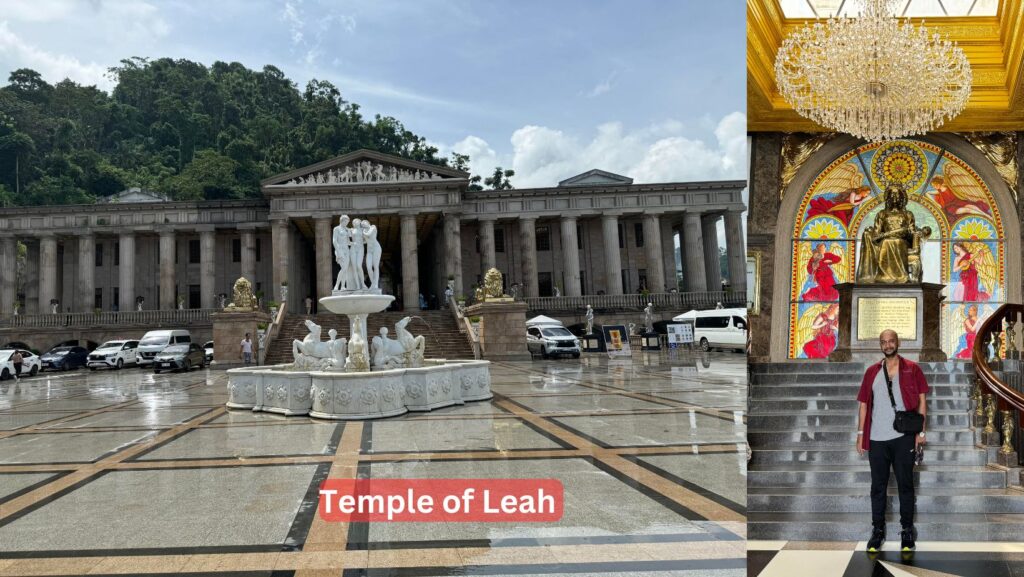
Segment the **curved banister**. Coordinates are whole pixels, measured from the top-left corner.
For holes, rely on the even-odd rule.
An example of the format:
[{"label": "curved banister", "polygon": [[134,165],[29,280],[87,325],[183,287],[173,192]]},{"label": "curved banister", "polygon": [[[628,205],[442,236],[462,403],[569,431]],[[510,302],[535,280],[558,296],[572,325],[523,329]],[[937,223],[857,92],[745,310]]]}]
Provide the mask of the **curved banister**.
[{"label": "curved banister", "polygon": [[976,374],[986,388],[1017,411],[1024,411],[1024,394],[1012,388],[996,376],[988,363],[988,346],[992,339],[992,335],[1003,332],[1002,324],[1004,319],[1009,317],[1015,320],[1024,312],[1024,305],[1007,303],[1002,305],[982,323],[974,342],[972,353],[972,359]]}]

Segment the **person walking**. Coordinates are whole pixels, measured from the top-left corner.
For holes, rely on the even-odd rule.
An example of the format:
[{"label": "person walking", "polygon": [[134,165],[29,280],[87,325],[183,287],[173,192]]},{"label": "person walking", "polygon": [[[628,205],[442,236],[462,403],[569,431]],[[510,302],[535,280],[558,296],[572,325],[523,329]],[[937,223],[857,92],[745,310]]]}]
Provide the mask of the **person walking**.
[{"label": "person walking", "polygon": [[305,302],[306,315],[311,315],[312,313],[313,300],[312,300],[311,296],[307,295],[304,302]]},{"label": "person walking", "polygon": [[244,365],[248,365],[252,364],[253,351],[252,342],[250,339],[250,333],[246,333],[244,338],[240,344],[240,350]]},{"label": "person walking", "polygon": [[24,359],[20,351],[16,350],[11,357],[11,361],[14,367],[14,375],[16,380],[20,379],[20,375],[22,368]]},{"label": "person walking", "polygon": [[885,518],[887,502],[887,488],[891,469],[896,478],[899,498],[901,532],[901,551],[913,551],[916,546],[916,530],[913,524],[915,501],[913,469],[918,452],[926,442],[925,427],[927,412],[926,395],[930,389],[919,365],[899,355],[899,336],[894,330],[885,330],[880,335],[880,347],[884,357],[881,362],[872,364],[865,372],[858,395],[859,413],[856,446],[859,455],[868,454],[871,475],[872,533],[867,545],[868,552],[878,552],[886,538]]}]

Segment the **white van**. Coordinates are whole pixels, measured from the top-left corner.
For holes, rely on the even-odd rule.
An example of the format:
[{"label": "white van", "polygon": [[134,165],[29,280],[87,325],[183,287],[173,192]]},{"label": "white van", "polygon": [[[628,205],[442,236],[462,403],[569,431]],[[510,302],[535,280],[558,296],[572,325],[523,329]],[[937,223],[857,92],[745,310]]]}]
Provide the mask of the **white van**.
[{"label": "white van", "polygon": [[155,330],[147,332],[139,342],[137,350],[137,362],[139,366],[147,366],[152,364],[155,356],[163,350],[167,346],[172,344],[191,343],[191,337],[189,331],[185,330]]},{"label": "white van", "polygon": [[746,346],[748,321],[746,308],[733,308],[729,309],[718,309],[699,311],[690,311],[674,317],[672,321],[683,322],[692,322],[694,327],[694,342],[698,344],[702,350],[707,351],[714,347],[735,349],[741,352],[745,352]]}]

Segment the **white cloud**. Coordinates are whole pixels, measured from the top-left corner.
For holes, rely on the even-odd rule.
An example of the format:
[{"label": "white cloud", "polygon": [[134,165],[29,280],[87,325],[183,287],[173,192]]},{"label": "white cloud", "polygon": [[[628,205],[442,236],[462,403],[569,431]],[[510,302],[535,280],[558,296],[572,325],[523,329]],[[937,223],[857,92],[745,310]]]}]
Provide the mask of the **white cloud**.
[{"label": "white cloud", "polygon": [[589,98],[594,98],[610,91],[614,86],[615,80],[618,74],[618,71],[613,71],[606,79],[598,83],[585,94]]},{"label": "white cloud", "polygon": [[281,14],[281,20],[288,25],[291,41],[294,46],[298,46],[303,43],[304,35],[303,33],[304,23],[300,15],[299,10],[296,6],[290,2],[286,2]]},{"label": "white cloud", "polygon": [[8,23],[4,20],[0,25],[0,61],[11,63],[10,69],[23,68],[30,68],[40,73],[47,81],[55,83],[67,78],[84,85],[95,85],[104,90],[112,90],[113,82],[106,74],[106,68],[94,62],[84,63],[71,56],[50,53],[26,42],[10,30]]}]

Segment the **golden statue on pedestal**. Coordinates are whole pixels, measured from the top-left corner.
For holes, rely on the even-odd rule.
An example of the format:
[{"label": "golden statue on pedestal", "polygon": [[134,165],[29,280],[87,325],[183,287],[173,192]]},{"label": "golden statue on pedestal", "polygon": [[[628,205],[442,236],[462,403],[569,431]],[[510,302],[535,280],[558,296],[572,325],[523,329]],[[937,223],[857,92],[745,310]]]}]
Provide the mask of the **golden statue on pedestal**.
[{"label": "golden statue on pedestal", "polygon": [[929,237],[932,231],[929,227],[917,228],[914,216],[907,208],[908,195],[903,187],[895,184],[889,184],[884,193],[885,208],[877,214],[873,225],[864,230],[860,250],[860,260],[855,277],[858,283],[877,284],[905,284],[920,283],[922,278],[921,253],[923,239]]},{"label": "golden statue on pedestal", "polygon": [[503,274],[495,268],[491,268],[485,274],[483,285],[477,288],[474,296],[477,302],[500,300],[510,300],[509,296],[503,293]]},{"label": "golden statue on pedestal", "polygon": [[231,303],[224,310],[231,312],[249,312],[254,310],[256,305],[256,301],[251,288],[251,284],[245,277],[241,277],[234,283],[233,290],[233,298]]}]

